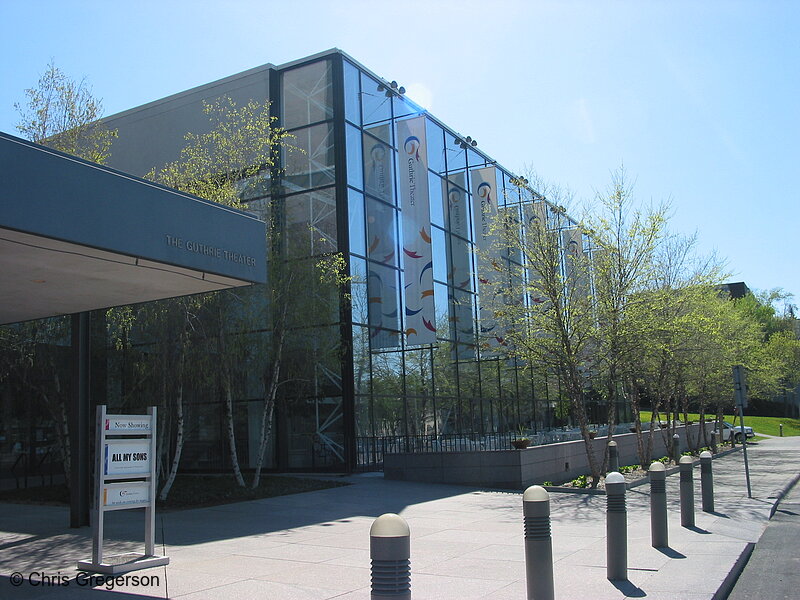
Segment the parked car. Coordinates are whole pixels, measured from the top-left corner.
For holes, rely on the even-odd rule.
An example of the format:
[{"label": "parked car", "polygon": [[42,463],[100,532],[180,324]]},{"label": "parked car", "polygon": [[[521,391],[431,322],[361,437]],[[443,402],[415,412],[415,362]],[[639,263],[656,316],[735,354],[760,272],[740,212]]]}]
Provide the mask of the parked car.
[{"label": "parked car", "polygon": [[[731,424],[727,422],[723,422],[722,435],[722,441],[729,441],[732,433],[736,442],[741,442],[742,438],[742,432],[743,430],[741,425],[735,427]],[[744,432],[747,438],[750,438],[756,436],[751,426],[744,426]]]}]

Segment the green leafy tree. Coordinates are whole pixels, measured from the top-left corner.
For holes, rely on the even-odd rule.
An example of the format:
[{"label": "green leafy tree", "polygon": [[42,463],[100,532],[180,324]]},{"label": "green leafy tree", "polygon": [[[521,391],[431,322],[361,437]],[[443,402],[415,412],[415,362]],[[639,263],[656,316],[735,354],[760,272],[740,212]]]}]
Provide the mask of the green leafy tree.
[{"label": "green leafy tree", "polygon": [[611,185],[606,193],[599,196],[586,220],[590,227],[593,250],[592,268],[598,323],[597,335],[594,346],[597,367],[605,384],[604,394],[607,405],[608,437],[612,438],[616,416],[616,407],[620,405],[620,397],[630,376],[627,367],[635,364],[642,351],[643,338],[639,334],[642,324],[635,320],[637,316],[647,315],[647,311],[637,311],[632,305],[646,301],[647,296],[641,294],[651,280],[656,252],[664,234],[668,208],[665,204],[643,208],[635,204],[632,189],[627,182],[625,171],[622,167],[613,174]]},{"label": "green leafy tree", "polygon": [[[557,376],[580,429],[592,478],[592,485],[596,486],[601,474],[601,465],[596,456],[586,408],[586,391],[589,385],[586,367],[590,359],[597,326],[595,305],[589,282],[591,277],[589,256],[583,251],[583,235],[580,228],[566,218],[566,209],[560,205],[569,201],[569,195],[563,190],[538,184],[539,193],[549,200],[541,206],[550,214],[547,218],[532,220],[524,230],[513,216],[501,213],[493,228],[500,240],[498,248],[491,249],[493,253],[511,249],[520,258],[518,266],[509,261],[507,268],[510,274],[506,288],[492,294],[496,298],[514,297],[521,285],[526,302],[505,301],[492,307],[499,322],[505,323],[508,352],[532,364],[543,365]],[[572,232],[580,241],[575,251],[569,251],[565,232]]]},{"label": "green leafy tree", "polygon": [[102,122],[102,101],[94,96],[86,78],[78,82],[71,79],[51,61],[35,87],[25,89],[26,102],[13,104],[21,117],[16,127],[23,137],[40,144],[101,164],[105,163],[110,153],[110,147],[117,134],[116,130],[108,129]]},{"label": "green leafy tree", "polygon": [[[70,326],[68,316],[44,319],[0,327],[0,382],[5,386],[20,386],[17,395],[33,402],[41,402],[52,423],[56,438],[56,453],[62,462],[68,486],[71,468],[68,411],[69,392],[68,375],[63,369],[64,349],[70,345]],[[101,164],[107,160],[111,143],[116,136],[116,131],[109,129],[102,124],[102,102],[94,96],[85,78],[78,83],[71,79],[51,61],[35,86],[24,90],[25,100],[14,104],[20,118],[16,127],[23,137],[39,144]]]}]

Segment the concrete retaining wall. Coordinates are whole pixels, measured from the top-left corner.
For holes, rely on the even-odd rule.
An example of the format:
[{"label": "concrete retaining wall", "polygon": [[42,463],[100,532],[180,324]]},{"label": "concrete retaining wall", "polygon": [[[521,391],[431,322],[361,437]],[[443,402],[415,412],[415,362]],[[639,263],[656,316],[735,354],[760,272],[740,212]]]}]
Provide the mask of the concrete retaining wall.
[{"label": "concrete retaining wall", "polygon": [[[384,475],[387,479],[473,485],[506,489],[524,489],[530,485],[549,481],[561,483],[589,472],[584,442],[580,440],[529,447],[523,450],[471,451],[427,453],[397,453],[384,455]],[[614,435],[618,448],[621,465],[638,464],[636,437],[633,433]],[[693,442],[701,432],[699,424],[677,427],[681,440],[681,451],[687,450],[686,437],[688,427]],[[653,457],[658,458],[666,454],[662,431],[655,431]],[[597,459],[602,462],[607,437],[592,440]],[[709,434],[713,426],[708,422],[706,426]],[[644,433],[646,441],[649,432]]]}]

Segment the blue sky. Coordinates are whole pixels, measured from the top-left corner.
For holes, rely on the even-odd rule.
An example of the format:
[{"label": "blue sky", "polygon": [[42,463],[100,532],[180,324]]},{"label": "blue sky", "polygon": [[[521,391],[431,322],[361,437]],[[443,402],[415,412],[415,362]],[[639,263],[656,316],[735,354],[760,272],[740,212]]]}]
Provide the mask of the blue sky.
[{"label": "blue sky", "polygon": [[800,274],[797,240],[800,235],[800,194],[796,180],[800,172],[800,2],[786,0],[677,2],[404,1],[359,0],[270,2],[149,1],[123,2],[0,0],[0,130],[15,134],[18,117],[12,106],[36,80],[51,58],[73,78],[86,77],[110,114],[268,62],[279,64],[337,46],[378,74],[407,87],[408,95],[457,130],[478,140],[480,149],[519,174],[533,168],[542,179],[568,186],[584,202],[609,185],[611,172],[624,163],[638,199],[672,202],[671,228],[684,233],[697,232],[703,253],[714,250],[727,259],[732,278],[758,289],[784,287],[800,305]]}]

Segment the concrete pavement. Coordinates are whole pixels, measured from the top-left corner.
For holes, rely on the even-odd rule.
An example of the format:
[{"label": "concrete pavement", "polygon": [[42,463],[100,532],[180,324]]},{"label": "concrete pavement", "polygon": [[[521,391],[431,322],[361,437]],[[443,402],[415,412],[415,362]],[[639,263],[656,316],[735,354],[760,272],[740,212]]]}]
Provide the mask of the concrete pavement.
[{"label": "concrete pavement", "polygon": [[[385,512],[399,512],[411,527],[412,595],[418,599],[522,599],[526,598],[521,493],[383,480],[379,473],[345,478],[353,485],[309,493],[159,515],[158,519],[170,565],[132,574],[151,578],[106,590],[104,586],[89,588],[76,575],[75,563],[91,554],[90,531],[66,529],[67,510],[53,507],[0,504],[0,576],[0,598],[81,598],[103,594],[113,598],[178,598],[190,600],[282,599],[369,599],[369,528],[374,518]],[[776,438],[748,447],[754,498],[747,498],[741,450],[715,460],[716,513],[700,513],[699,469],[695,469],[696,526],[692,531],[679,526],[678,474],[667,477],[670,548],[652,549],[649,534],[649,485],[628,490],[629,581],[612,583],[605,579],[605,496],[551,493],[555,589],[557,599],[617,599],[632,598],[706,600],[724,598],[741,567],[766,526],[777,499],[800,472],[800,438]],[[140,549],[142,518],[135,510],[112,513],[107,522],[107,538],[116,553]],[[31,585],[31,572],[35,583],[42,583],[42,574],[62,578],[62,585]],[[9,578],[15,572],[22,574],[22,586],[13,587]]]},{"label": "concrete pavement", "polygon": [[800,510],[800,490],[796,485],[781,502],[758,543],[745,568],[737,580],[728,600],[788,600],[800,597]]}]

